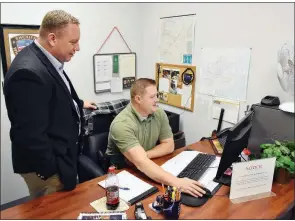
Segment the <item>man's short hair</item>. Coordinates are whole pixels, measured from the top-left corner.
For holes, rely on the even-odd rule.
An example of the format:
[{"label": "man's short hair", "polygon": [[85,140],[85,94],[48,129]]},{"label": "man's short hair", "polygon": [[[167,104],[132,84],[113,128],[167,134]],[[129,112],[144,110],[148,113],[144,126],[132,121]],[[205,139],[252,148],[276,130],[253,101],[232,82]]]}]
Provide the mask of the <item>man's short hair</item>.
[{"label": "man's short hair", "polygon": [[132,101],[134,99],[136,95],[141,95],[145,93],[145,89],[151,85],[156,86],[156,81],[152,79],[146,78],[141,78],[137,80],[132,84],[130,92]]},{"label": "man's short hair", "polygon": [[79,25],[80,24],[79,20],[70,14],[62,10],[52,10],[54,11],[49,11],[44,17],[41,24],[39,31],[39,35],[42,37],[44,37],[49,33],[54,33],[58,35],[59,35],[60,31],[68,25],[71,24],[75,24]]}]

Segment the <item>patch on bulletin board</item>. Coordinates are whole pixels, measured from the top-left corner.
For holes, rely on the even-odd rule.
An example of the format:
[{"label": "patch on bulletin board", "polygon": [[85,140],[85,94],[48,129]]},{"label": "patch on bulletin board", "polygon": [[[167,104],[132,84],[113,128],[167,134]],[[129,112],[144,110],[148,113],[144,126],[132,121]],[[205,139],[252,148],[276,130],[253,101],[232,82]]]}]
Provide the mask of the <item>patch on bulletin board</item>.
[{"label": "patch on bulletin board", "polygon": [[195,76],[194,72],[191,68],[187,68],[182,74],[182,82],[186,85],[190,85],[193,81]]}]

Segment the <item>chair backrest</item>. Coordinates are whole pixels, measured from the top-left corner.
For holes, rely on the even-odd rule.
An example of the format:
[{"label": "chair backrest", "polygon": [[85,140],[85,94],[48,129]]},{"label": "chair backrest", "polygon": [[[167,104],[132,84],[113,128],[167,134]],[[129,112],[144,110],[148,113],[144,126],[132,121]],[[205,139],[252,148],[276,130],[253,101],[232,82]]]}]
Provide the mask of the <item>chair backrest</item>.
[{"label": "chair backrest", "polygon": [[105,132],[103,133],[90,135],[89,138],[89,153],[92,159],[96,162],[101,161],[99,160],[103,159],[105,151],[106,151],[108,144],[108,138],[109,132]]},{"label": "chair backrest", "polygon": [[108,140],[108,132],[104,132],[104,133],[90,135],[89,138],[89,155],[94,162],[100,165],[105,169],[107,169],[108,165],[106,165],[106,160],[104,156],[107,148]]},{"label": "chair backrest", "polygon": [[111,123],[115,116],[118,114],[129,104],[130,100],[126,99],[120,99],[116,100],[105,102],[96,103],[97,109],[95,110],[83,109],[84,113],[84,130],[85,135],[96,134],[108,131]]}]

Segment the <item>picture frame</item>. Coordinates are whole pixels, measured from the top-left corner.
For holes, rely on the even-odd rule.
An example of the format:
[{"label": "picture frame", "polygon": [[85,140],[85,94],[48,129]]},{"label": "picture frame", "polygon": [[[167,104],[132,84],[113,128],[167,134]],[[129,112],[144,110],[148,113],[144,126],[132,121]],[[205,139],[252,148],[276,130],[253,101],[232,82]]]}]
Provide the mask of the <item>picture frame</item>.
[{"label": "picture frame", "polygon": [[210,139],[209,141],[212,148],[215,154],[221,156],[223,152],[223,147],[220,143],[218,139],[219,138],[214,138],[216,139]]},{"label": "picture frame", "polygon": [[32,43],[39,35],[39,30],[40,26],[38,25],[29,25],[9,24],[0,24],[0,41],[1,57],[3,69],[3,72],[4,78],[13,60],[18,53],[25,47]]}]

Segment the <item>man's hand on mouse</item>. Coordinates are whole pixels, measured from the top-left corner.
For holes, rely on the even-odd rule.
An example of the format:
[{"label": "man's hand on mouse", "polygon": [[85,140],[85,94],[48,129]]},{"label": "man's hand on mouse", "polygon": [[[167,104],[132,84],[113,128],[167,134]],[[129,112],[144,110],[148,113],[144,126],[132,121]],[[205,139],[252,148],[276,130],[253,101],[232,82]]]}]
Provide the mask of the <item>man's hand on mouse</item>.
[{"label": "man's hand on mouse", "polygon": [[201,197],[206,193],[205,190],[202,189],[203,187],[200,183],[194,180],[187,178],[179,178],[178,184],[177,187],[180,188],[181,188],[181,192],[184,192],[189,194],[195,197]]}]

